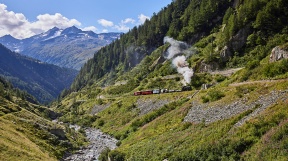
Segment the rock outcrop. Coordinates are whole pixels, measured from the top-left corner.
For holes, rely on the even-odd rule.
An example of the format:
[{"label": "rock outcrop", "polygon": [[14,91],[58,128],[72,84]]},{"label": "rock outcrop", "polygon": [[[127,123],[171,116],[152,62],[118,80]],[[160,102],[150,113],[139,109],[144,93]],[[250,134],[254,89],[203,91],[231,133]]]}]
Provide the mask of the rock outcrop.
[{"label": "rock outcrop", "polygon": [[241,29],[231,38],[226,46],[224,46],[220,53],[220,58],[221,56],[222,61],[227,61],[232,57],[234,52],[238,51],[240,49],[246,44],[247,38],[249,36],[250,32],[250,25],[246,25],[245,27]]},{"label": "rock outcrop", "polygon": [[228,47],[229,46],[225,46],[221,51],[220,54],[221,60],[225,62],[226,61],[227,61],[232,57],[232,53]]},{"label": "rock outcrop", "polygon": [[270,56],[270,62],[274,62],[278,61],[282,59],[288,59],[288,51],[285,50],[280,48],[279,46],[275,46],[277,47],[273,48]]}]

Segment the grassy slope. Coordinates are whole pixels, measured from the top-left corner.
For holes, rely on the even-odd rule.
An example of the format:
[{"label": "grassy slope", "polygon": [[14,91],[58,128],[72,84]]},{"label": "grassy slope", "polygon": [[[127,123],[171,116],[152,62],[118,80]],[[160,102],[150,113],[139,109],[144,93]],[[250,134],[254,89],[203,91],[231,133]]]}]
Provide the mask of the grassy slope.
[{"label": "grassy slope", "polygon": [[[42,118],[24,109],[22,109],[17,105],[1,97],[1,112],[6,112],[0,118],[0,122],[1,126],[0,130],[1,138],[0,142],[1,146],[1,160],[17,160],[21,157],[21,160],[56,160],[55,156],[51,155],[50,157],[48,151],[44,147],[48,145],[45,141],[41,141],[38,135],[42,135],[45,131],[40,129],[36,129],[36,122],[41,125],[52,124],[47,120]],[[46,145],[44,146],[39,146],[39,144]],[[38,145],[34,142],[38,141]]]},{"label": "grassy slope", "polygon": [[[268,146],[258,149],[263,144],[262,140],[266,137],[265,133],[270,130],[276,135],[283,135],[280,131],[281,127],[286,127],[288,114],[286,110],[287,100],[269,108],[258,117],[254,119],[239,129],[235,130],[233,134],[228,133],[235,122],[247,114],[247,112],[223,121],[219,121],[208,125],[202,124],[197,124],[183,123],[182,119],[186,116],[188,109],[192,106],[188,104],[191,100],[172,111],[165,114],[142,127],[136,132],[130,135],[127,139],[123,140],[119,150],[126,152],[131,160],[136,160],[140,158],[144,159],[159,160],[167,158],[171,159],[174,158],[175,160],[187,158],[207,159],[210,157],[216,157],[212,160],[220,159],[221,156],[229,160],[229,157],[236,159],[240,157],[257,159],[260,154],[264,160],[275,152],[279,154],[279,158],[287,158],[287,149],[283,146],[287,146],[286,139],[280,136],[278,142],[272,141],[267,141]],[[224,101],[226,99],[231,99],[228,92],[224,93],[228,95],[220,101]],[[269,144],[276,144],[275,148],[269,148]],[[273,85],[268,88],[272,89],[278,85]],[[267,89],[263,88],[258,90],[259,92]],[[255,93],[251,95],[258,96],[259,95]],[[239,150],[242,145],[243,151]],[[266,150],[271,153],[265,153]],[[281,145],[282,143],[282,147],[277,149]],[[245,155],[241,154],[245,151]],[[239,147],[236,146],[240,143]]]},{"label": "grassy slope", "polygon": [[[53,156],[49,156],[48,152],[47,151],[43,149],[43,150],[34,142],[30,140],[31,134],[28,135],[23,133],[24,131],[26,134],[27,127],[24,126],[26,125],[19,125],[20,121],[16,116],[12,115],[9,114],[9,115],[2,118],[1,116],[0,120],[1,128],[0,132],[1,136],[2,137],[0,142],[1,148],[1,160],[18,160],[20,157],[22,161],[35,160],[58,160]],[[13,122],[16,121],[18,122]]]},{"label": "grassy slope", "polygon": [[[43,117],[44,113],[38,110],[39,105],[35,105],[25,101],[13,96],[13,100],[8,100],[0,95],[0,153],[0,160],[10,161],[19,160],[27,161],[33,160],[44,161],[42,160],[48,161],[57,160],[63,156],[64,152],[70,151],[75,147],[79,146],[83,140],[83,136],[76,133],[71,130],[70,133],[66,133],[68,140],[59,140],[58,137],[50,133],[49,130],[55,128],[60,128],[65,129],[65,127],[58,125]],[[78,139],[75,140],[71,139],[71,133]],[[43,109],[44,107],[40,107]]]}]

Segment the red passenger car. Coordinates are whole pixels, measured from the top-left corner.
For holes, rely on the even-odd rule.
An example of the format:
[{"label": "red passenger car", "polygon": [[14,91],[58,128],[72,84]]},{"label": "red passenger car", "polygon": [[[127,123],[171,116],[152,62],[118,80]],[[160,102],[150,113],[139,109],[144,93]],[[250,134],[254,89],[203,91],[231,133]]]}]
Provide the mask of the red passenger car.
[{"label": "red passenger car", "polygon": [[153,94],[153,91],[151,90],[148,90],[144,91],[140,91],[134,92],[135,97],[136,96],[141,95],[148,95]]},{"label": "red passenger car", "polygon": [[153,91],[152,90],[148,90],[146,91],[142,91],[141,93],[142,95],[146,95],[153,94]]}]

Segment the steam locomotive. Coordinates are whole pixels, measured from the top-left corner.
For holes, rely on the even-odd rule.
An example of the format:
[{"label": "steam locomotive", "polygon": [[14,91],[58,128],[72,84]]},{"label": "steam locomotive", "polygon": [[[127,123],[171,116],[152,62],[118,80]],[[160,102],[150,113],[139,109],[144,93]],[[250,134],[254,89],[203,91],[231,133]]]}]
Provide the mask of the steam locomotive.
[{"label": "steam locomotive", "polygon": [[150,90],[140,91],[134,92],[134,94],[135,96],[142,95],[159,94],[162,93],[168,93],[177,92],[186,91],[190,91],[193,89],[189,86],[183,86],[181,90],[176,90],[160,89],[156,89]]}]

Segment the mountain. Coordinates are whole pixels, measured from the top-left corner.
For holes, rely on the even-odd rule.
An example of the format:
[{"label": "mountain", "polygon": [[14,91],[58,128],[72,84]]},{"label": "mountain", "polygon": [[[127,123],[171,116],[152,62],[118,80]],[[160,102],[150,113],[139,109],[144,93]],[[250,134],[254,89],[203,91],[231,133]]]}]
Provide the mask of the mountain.
[{"label": "mountain", "polygon": [[0,43],[0,75],[5,77],[7,79],[12,82],[14,86],[21,89],[26,91],[36,97],[39,102],[43,103],[47,103],[51,101],[57,97],[63,89],[68,88],[77,74],[77,71],[72,69],[57,67],[59,66],[52,65],[21,55],[17,53],[13,52],[5,47]]},{"label": "mountain", "polygon": [[71,68],[79,70],[87,60],[93,57],[94,53],[104,46],[119,38],[122,33],[107,33],[97,34],[91,31],[83,31],[74,26],[64,29],[60,29],[56,27],[51,29],[46,32],[21,40],[13,38],[11,35],[6,35],[0,38],[0,43],[1,43],[11,50],[25,55],[39,60],[45,62],[59,66],[64,67]]},{"label": "mountain", "polygon": [[121,38],[102,48],[83,66],[69,89],[62,92],[61,101],[52,105],[55,110],[63,114],[59,120],[85,126],[89,125],[100,129],[104,132],[113,136],[119,140],[116,149],[103,151],[98,160],[159,160],[179,161],[200,160],[287,160],[288,136],[288,113],[287,109],[288,99],[288,20],[288,0],[282,0],[200,0],[176,0],[154,15],[142,25],[131,29],[128,33],[121,35]]},{"label": "mountain", "polygon": [[[176,161],[205,160],[287,160],[288,156],[288,112],[287,108],[288,100],[288,0],[175,0],[140,26],[134,28],[97,52],[92,59],[88,60],[81,69],[69,89],[63,90],[58,100],[51,103],[50,109],[36,104],[33,98],[26,93],[11,88],[11,86],[0,78],[0,133],[2,137],[0,141],[0,156],[7,160],[53,160],[60,159],[65,152],[74,150],[77,158],[97,159],[102,161],[109,160],[163,160]],[[58,75],[58,70],[44,70],[39,61],[19,55],[2,46],[0,63],[2,75],[9,79],[13,73],[23,80],[34,83],[31,87],[40,87],[35,80],[41,80],[51,85],[49,89],[57,85],[58,81],[53,79],[66,80],[67,74]],[[111,144],[110,137],[98,135],[85,127],[94,127],[114,137],[118,140],[116,149],[104,149],[99,157],[94,152],[98,142],[94,143],[75,151],[69,141],[82,147],[80,135],[66,125],[69,124],[83,126],[89,137],[99,141],[99,136],[104,139],[98,144]],[[63,31],[55,28],[41,37],[49,35],[47,41],[54,41],[63,32],[67,35],[78,35],[79,29],[73,27]],[[46,115],[52,113],[51,109],[58,113],[57,120],[66,124],[56,125],[48,121]],[[52,128],[56,126],[62,129],[59,136]],[[64,137],[63,131],[68,140],[63,141]],[[14,41],[9,35],[5,38]]]}]

